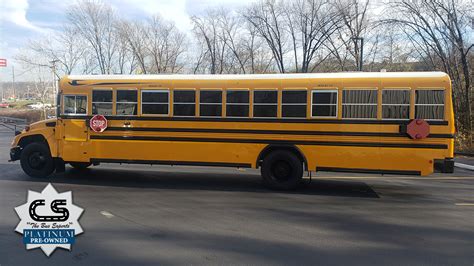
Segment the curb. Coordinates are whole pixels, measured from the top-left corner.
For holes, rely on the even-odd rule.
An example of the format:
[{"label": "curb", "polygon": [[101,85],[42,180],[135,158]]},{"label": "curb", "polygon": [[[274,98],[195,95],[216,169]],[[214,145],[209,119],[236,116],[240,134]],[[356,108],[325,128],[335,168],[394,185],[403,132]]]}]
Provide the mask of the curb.
[{"label": "curb", "polygon": [[454,152],[454,155],[457,156],[457,155],[461,156],[474,157],[474,153],[464,152]]}]

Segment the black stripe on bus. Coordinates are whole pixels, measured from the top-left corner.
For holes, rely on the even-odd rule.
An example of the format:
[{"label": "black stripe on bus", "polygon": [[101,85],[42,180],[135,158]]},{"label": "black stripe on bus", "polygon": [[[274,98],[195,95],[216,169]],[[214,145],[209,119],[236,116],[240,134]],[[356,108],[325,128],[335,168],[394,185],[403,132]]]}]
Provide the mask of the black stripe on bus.
[{"label": "black stripe on bus", "polygon": [[354,172],[359,173],[380,174],[386,174],[405,175],[421,175],[421,171],[409,170],[392,170],[374,169],[352,168],[346,168],[326,167],[318,167],[317,166],[316,171],[341,172]]},{"label": "black stripe on bus", "polygon": [[87,82],[82,84],[78,82],[81,82],[85,80],[73,80],[68,82],[68,84],[72,86],[82,86],[86,85],[91,86],[98,86],[105,85],[109,86],[114,85],[139,85],[148,84],[150,83],[134,82],[119,82],[121,83],[114,82],[105,82],[88,84]]},{"label": "black stripe on bus", "polygon": [[[265,130],[243,129],[228,129],[194,128],[162,128],[140,127],[108,127],[106,131],[127,131],[150,132],[177,132],[184,133],[182,132],[191,133],[227,133],[250,134],[271,134],[294,135],[307,135],[330,136],[356,136],[379,137],[408,137],[407,133],[377,132],[354,132],[332,131],[305,131],[297,130],[299,131],[291,130]],[[431,134],[427,137],[434,138],[454,138],[454,136],[450,134]]]},{"label": "black stripe on bus", "polygon": [[251,164],[243,163],[238,163],[216,162],[209,162],[187,161],[177,161],[155,160],[139,160],[117,159],[93,158],[90,158],[91,163],[114,163],[137,164],[147,164],[151,165],[155,164],[160,165],[177,165],[200,166],[207,166],[226,167],[249,168],[251,168]]},{"label": "black stripe on bus", "polygon": [[400,148],[414,148],[437,149],[447,149],[447,145],[441,144],[432,144],[398,143],[388,143],[366,142],[341,142],[319,141],[313,141],[297,140],[293,141],[253,139],[242,139],[220,138],[200,138],[178,137],[166,137],[144,136],[117,136],[93,135],[89,138],[100,140],[120,140],[143,141],[169,141],[192,142],[205,142],[228,143],[243,143],[266,144],[289,145],[306,145],[329,146],[345,146],[368,147],[377,147]]},{"label": "black stripe on bus", "polygon": [[[378,124],[401,125],[407,125],[411,120],[384,120],[344,119],[317,119],[295,118],[244,118],[218,118],[196,117],[160,117],[138,116],[105,116],[109,120],[141,121],[173,121],[196,122],[240,122],[263,123],[300,123],[333,124]],[[62,115],[61,118],[70,119],[89,119],[93,116],[81,115]],[[431,125],[448,125],[448,121],[426,121]]]}]

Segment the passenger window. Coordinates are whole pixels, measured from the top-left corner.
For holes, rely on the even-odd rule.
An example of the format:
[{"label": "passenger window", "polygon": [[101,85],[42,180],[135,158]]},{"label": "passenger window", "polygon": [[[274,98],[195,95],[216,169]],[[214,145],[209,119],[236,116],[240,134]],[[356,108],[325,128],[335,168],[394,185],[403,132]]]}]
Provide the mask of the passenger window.
[{"label": "passenger window", "polygon": [[116,114],[119,115],[127,115],[125,116],[133,115],[137,115],[137,91],[135,90],[117,90],[116,110]]},{"label": "passenger window", "polygon": [[113,94],[112,90],[93,90],[92,95],[92,114],[111,115],[112,115],[113,103]]},{"label": "passenger window", "polygon": [[229,117],[249,117],[249,91],[247,90],[227,90],[226,95],[226,116]]},{"label": "passenger window", "polygon": [[142,90],[142,114],[165,115],[169,114],[169,90]]},{"label": "passenger window", "polygon": [[410,107],[410,89],[401,90],[385,89],[382,92],[382,119],[409,119]]},{"label": "passenger window", "polygon": [[82,115],[87,114],[87,96],[83,95],[64,95],[63,102],[64,100],[64,114],[73,115]]},{"label": "passenger window", "polygon": [[282,90],[282,117],[291,118],[306,118],[307,96],[307,90]]},{"label": "passenger window", "polygon": [[200,116],[203,117],[216,117],[222,116],[222,91],[220,90],[201,90],[200,93]]},{"label": "passenger window", "polygon": [[337,118],[337,107],[338,90],[312,90],[312,102],[311,117],[320,117]]},{"label": "passenger window", "polygon": [[255,90],[254,93],[253,116],[259,118],[259,117],[263,118],[268,117],[277,117],[278,97],[278,90]]},{"label": "passenger window", "polygon": [[174,90],[173,93],[173,115],[176,116],[195,116],[195,101],[196,103],[195,95],[195,91],[193,90]]},{"label": "passenger window", "polygon": [[359,119],[377,119],[377,90],[373,89],[352,89],[350,90],[343,90],[342,101],[342,118]]},{"label": "passenger window", "polygon": [[434,120],[444,120],[444,99],[445,97],[444,90],[416,90],[415,99],[415,118],[419,119]]}]

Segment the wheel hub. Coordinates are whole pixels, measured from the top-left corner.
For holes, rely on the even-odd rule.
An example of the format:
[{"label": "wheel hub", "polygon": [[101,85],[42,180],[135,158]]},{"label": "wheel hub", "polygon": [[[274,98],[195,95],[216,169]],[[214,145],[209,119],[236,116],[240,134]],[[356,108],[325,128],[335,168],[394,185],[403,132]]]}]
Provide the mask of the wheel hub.
[{"label": "wheel hub", "polygon": [[272,172],[275,179],[279,181],[285,181],[289,179],[291,177],[292,169],[291,165],[288,162],[284,161],[279,161],[275,162],[272,168],[273,169]]},{"label": "wheel hub", "polygon": [[46,160],[43,154],[39,152],[36,152],[31,154],[28,161],[31,168],[36,169],[42,169],[45,164]]}]

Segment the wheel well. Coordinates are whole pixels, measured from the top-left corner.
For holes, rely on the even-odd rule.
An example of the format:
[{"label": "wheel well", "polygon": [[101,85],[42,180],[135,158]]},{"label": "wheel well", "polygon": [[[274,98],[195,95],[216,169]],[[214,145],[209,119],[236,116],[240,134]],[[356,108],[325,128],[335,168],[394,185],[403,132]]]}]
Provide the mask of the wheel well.
[{"label": "wheel well", "polygon": [[47,140],[41,135],[31,135],[29,136],[28,136],[21,138],[18,145],[23,149],[25,147],[29,144],[31,143],[38,142],[46,144],[49,150],[49,146]]},{"label": "wheel well", "polygon": [[268,145],[261,151],[257,159],[256,165],[258,169],[258,167],[260,167],[265,157],[272,152],[278,150],[284,150],[289,151],[296,155],[303,163],[304,161],[304,167],[306,171],[308,170],[308,166],[306,158],[299,148],[293,145]]}]

